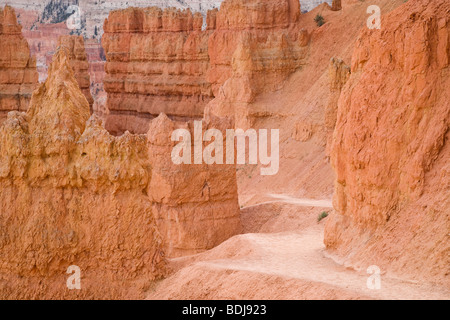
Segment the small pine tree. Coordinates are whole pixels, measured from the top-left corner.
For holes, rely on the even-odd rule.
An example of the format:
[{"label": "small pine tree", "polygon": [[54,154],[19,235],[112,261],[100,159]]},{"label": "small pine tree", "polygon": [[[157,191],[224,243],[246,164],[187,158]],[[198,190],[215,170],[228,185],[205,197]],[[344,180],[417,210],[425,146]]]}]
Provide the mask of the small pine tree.
[{"label": "small pine tree", "polygon": [[322,15],[321,14],[317,14],[315,18],[314,19],[314,20],[317,24],[319,27],[323,25],[324,23],[325,25],[325,21]]}]

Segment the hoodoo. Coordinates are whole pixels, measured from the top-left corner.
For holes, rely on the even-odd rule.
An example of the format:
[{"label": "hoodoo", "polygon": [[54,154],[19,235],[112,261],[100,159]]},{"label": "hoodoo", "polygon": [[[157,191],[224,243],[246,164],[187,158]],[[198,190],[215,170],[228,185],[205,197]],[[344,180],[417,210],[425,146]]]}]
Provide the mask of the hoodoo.
[{"label": "hoodoo", "polygon": [[252,113],[248,106],[258,94],[265,90],[274,90],[290,74],[303,65],[308,49],[309,38],[307,32],[299,27],[300,5],[298,1],[288,0],[253,0],[249,1],[229,0],[222,2],[220,10],[208,11],[206,30],[202,30],[202,16],[185,10],[151,8],[131,8],[111,12],[104,25],[105,34],[102,39],[107,61],[106,68],[105,89],[108,95],[107,104],[110,112],[105,126],[112,134],[121,134],[127,130],[138,133],[144,133],[149,120],[164,112],[173,120],[185,121],[203,118],[205,106],[211,114],[236,118],[237,124],[244,128],[251,123]]},{"label": "hoodoo", "polygon": [[[177,129],[183,129],[189,131],[194,137],[194,120],[186,123],[175,123],[163,113],[155,119],[151,121],[147,136],[149,145],[148,152],[150,162],[152,166],[152,174],[148,191],[163,239],[164,248],[168,256],[175,257],[198,253],[214,247],[230,237],[241,232],[241,226],[236,177],[236,166],[224,164],[175,164],[172,158],[172,152],[177,142],[172,141],[172,133]],[[226,129],[230,127],[230,122],[225,119],[215,118],[202,119],[202,135],[209,129],[221,130],[225,146]],[[195,141],[191,140],[188,147],[195,151],[194,147]],[[200,141],[201,147],[205,147],[210,143]]]},{"label": "hoodoo", "polygon": [[114,134],[121,134],[127,130],[137,133],[146,133],[148,126],[148,122],[163,112],[174,120],[202,119],[205,105],[213,98],[211,88],[205,77],[209,66],[208,49],[208,37],[211,31],[202,31],[203,17],[198,13],[192,14],[190,10],[179,10],[172,8],[162,10],[156,7],[148,8],[131,8],[111,12],[105,21],[102,42],[106,55],[106,76],[104,80],[104,86],[108,96],[107,103],[109,114],[105,127]]},{"label": "hoodoo", "polygon": [[[66,49],[60,49],[55,55],[49,71],[48,79],[34,93],[27,113],[12,112],[0,130],[0,227],[2,231],[0,239],[0,273],[3,277],[0,298],[104,298],[139,297],[139,291],[133,284],[123,291],[123,284],[143,279],[150,281],[163,275],[165,266],[160,239],[152,213],[150,200],[143,193],[149,178],[145,137],[132,136],[128,135],[117,139],[109,135],[94,118],[89,121],[89,105],[74,76]],[[71,264],[81,268],[83,290],[68,290],[66,286],[66,271]]]},{"label": "hoodoo", "polygon": [[329,249],[346,258],[348,262],[365,269],[375,260],[379,267],[406,276],[438,281],[445,280],[449,285],[448,268],[449,236],[450,224],[449,169],[450,149],[449,141],[450,115],[449,100],[450,76],[450,3],[444,0],[436,1],[417,0],[408,2],[384,17],[382,31],[365,29],[361,32],[353,54],[351,75],[340,96],[331,153],[332,163],[337,175],[335,187],[334,202],[336,212],[326,224],[325,243]]},{"label": "hoodoo", "polygon": [[[0,130],[0,227],[2,231],[0,239],[0,275],[7,275],[0,288],[0,298],[143,298],[143,288],[166,273],[166,256],[180,256],[210,249],[240,232],[240,215],[237,196],[236,171],[235,166],[177,166],[170,163],[171,128],[175,125],[163,114],[151,123],[147,136],[126,134],[114,138],[104,129],[95,115],[89,119],[89,104],[74,75],[68,49],[62,45],[53,58],[48,78],[33,94],[28,113],[12,112]],[[82,272],[84,290],[70,291],[65,286],[66,269],[76,265]],[[204,127],[227,128],[228,122],[219,119],[205,121]]]},{"label": "hoodoo", "polygon": [[207,112],[219,116],[233,117],[236,121],[236,126],[240,128],[249,128],[256,116],[250,105],[255,100],[256,96],[264,91],[274,91],[289,75],[302,66],[308,53],[309,35],[298,23],[300,15],[300,5],[298,1],[286,0],[251,0],[247,1],[237,0],[231,0],[223,2],[215,18],[216,29],[210,37],[208,47],[211,65],[208,74],[208,81],[211,82],[215,98],[207,107]]},{"label": "hoodoo", "polygon": [[[163,1],[162,7],[135,8],[130,5],[145,6],[142,0],[74,1],[61,0],[41,1],[16,0],[17,18],[10,6],[0,11],[0,249],[0,299],[244,299],[449,299],[450,160],[450,2],[446,0],[271,0]],[[266,314],[266,304],[238,304],[222,308],[193,306],[161,310],[167,313],[213,315],[223,313],[245,316]],[[17,22],[23,23],[34,55],[38,53],[38,70],[44,83],[37,84],[36,66]]]},{"label": "hoodoo", "polygon": [[6,5],[3,10],[0,8],[0,110],[0,124],[5,120],[8,112],[13,111],[26,111],[31,97],[32,92],[38,82],[38,74],[36,70],[36,60],[30,54],[30,50],[27,42],[22,35],[21,31],[21,27],[17,22],[15,11],[10,6]]}]

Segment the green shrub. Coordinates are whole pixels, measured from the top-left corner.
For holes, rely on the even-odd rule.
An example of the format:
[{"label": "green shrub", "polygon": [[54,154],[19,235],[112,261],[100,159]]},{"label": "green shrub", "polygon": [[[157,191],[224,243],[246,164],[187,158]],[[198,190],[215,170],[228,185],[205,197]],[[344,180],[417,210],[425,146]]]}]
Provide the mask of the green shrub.
[{"label": "green shrub", "polygon": [[325,218],[329,215],[329,213],[324,211],[323,213],[322,211],[321,215],[320,213],[318,217],[318,222],[319,222]]},{"label": "green shrub", "polygon": [[322,15],[321,14],[317,14],[314,20],[317,24],[319,27],[323,25],[324,23],[325,25],[325,21]]}]

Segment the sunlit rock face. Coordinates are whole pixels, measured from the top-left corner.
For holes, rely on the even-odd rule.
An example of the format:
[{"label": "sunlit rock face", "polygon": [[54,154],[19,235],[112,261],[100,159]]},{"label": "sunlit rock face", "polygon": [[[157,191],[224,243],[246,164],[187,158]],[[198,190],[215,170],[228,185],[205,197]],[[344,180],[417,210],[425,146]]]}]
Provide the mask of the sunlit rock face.
[{"label": "sunlit rock face", "polygon": [[[169,138],[158,133],[158,123],[147,135],[134,135],[127,133],[119,137],[110,135],[95,115],[90,118],[89,103],[78,85],[69,56],[71,51],[62,45],[55,55],[46,81],[34,92],[27,113],[11,112],[0,130],[0,210],[0,298],[141,298],[152,283],[166,274],[166,257],[171,254],[178,256],[207,250],[239,232],[240,221],[235,170],[232,166],[228,169],[203,166],[194,171],[198,180],[190,180],[190,167],[174,168],[159,152]],[[81,271],[83,290],[68,290],[66,269],[76,265]],[[192,188],[180,188],[184,184]]]}]

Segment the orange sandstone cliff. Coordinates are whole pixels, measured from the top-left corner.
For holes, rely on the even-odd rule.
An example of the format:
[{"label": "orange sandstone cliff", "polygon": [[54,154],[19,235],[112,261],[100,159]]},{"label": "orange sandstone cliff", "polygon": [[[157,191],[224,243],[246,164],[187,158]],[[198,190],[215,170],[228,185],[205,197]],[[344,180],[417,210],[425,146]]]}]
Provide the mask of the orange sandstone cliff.
[{"label": "orange sandstone cliff", "polygon": [[331,58],[328,71],[329,71],[329,82],[330,94],[328,99],[328,103],[325,110],[325,125],[327,132],[327,154],[329,157],[332,143],[333,135],[337,119],[338,107],[338,101],[341,94],[343,88],[351,74],[351,68],[345,64],[343,60],[335,57]]},{"label": "orange sandstone cliff", "polygon": [[[152,176],[149,185],[149,194],[160,231],[163,236],[164,246],[167,255],[173,257],[198,253],[216,246],[225,240],[241,232],[240,213],[238,198],[236,176],[236,166],[224,164],[220,165],[195,164],[192,157],[192,164],[173,164],[171,157],[172,150],[177,143],[171,141],[172,132],[177,129],[185,129],[191,133],[191,142],[193,147],[195,142],[194,125],[193,120],[186,123],[176,123],[169,119],[166,115],[162,114],[151,122],[148,133],[149,149],[149,159],[152,165]],[[217,118],[208,118],[201,121],[203,135],[207,129],[219,129],[225,139],[227,130],[231,125],[229,121]],[[211,143],[199,142],[205,147]],[[196,149],[192,148],[192,156]],[[226,140],[222,144],[226,146]]]},{"label": "orange sandstone cliff", "polygon": [[14,11],[10,6],[5,6],[3,10],[0,9],[0,40],[1,44],[0,49],[0,124],[4,121],[8,112],[18,110],[25,111],[28,107],[32,92],[38,81],[38,75],[36,69],[36,60],[30,54],[30,50],[27,42],[22,35],[21,31],[21,27],[17,22],[16,16]]},{"label": "orange sandstone cliff", "polygon": [[338,104],[337,122],[331,152],[332,163],[337,175],[335,184],[334,205],[336,212],[327,223],[325,234],[325,243],[329,250],[339,255],[346,263],[365,270],[370,265],[377,265],[383,270],[391,271],[400,276],[449,283],[450,177],[450,105],[450,3],[445,0],[432,1],[418,0],[407,2],[383,18],[381,30],[363,29],[358,39],[352,58],[351,76],[342,91]]},{"label": "orange sandstone cliff", "polygon": [[[33,93],[28,113],[12,112],[0,128],[0,260],[0,298],[141,298],[152,282],[166,274],[166,255],[179,255],[195,253],[211,248],[240,231],[240,215],[238,206],[235,167],[225,170],[221,168],[200,166],[194,172],[186,168],[174,169],[166,159],[165,144],[170,137],[162,133],[159,122],[169,120],[163,115],[154,120],[147,135],[132,135],[127,133],[119,137],[110,136],[95,116],[89,117],[89,105],[74,76],[69,56],[71,52],[62,46],[55,55],[46,81]],[[77,265],[81,270],[83,290],[67,290],[66,283],[68,266]],[[185,189],[176,188],[184,183]]]},{"label": "orange sandstone cliff", "polygon": [[201,29],[203,20],[200,14],[192,14],[189,10],[161,9],[155,7],[145,8],[135,8],[113,11],[105,21],[102,42],[107,57],[105,87],[108,97],[107,104],[109,111],[106,127],[111,133],[120,134],[127,130],[143,133],[149,120],[164,112],[173,120],[202,119],[206,105],[211,115],[236,117],[238,124],[250,125],[248,105],[253,101],[256,95],[266,90],[275,90],[287,76],[302,66],[308,50],[309,34],[299,27],[300,5],[298,1],[290,0],[277,1],[271,0],[227,0],[222,3],[220,10],[209,10],[206,20],[207,24],[205,31]]},{"label": "orange sandstone cliff", "polygon": [[202,119],[204,106],[212,99],[211,85],[205,80],[209,64],[208,53],[208,32],[201,32],[203,19],[200,13],[192,14],[190,10],[179,10],[172,8],[162,10],[156,7],[149,8],[130,8],[111,12],[105,21],[102,42],[107,59],[104,87],[108,95],[107,105],[110,113],[107,119],[106,128],[117,135],[127,130],[138,133],[147,132],[148,121],[164,112],[173,119]]},{"label": "orange sandstone cliff", "polygon": [[[237,182],[241,204],[256,212],[250,225],[264,221],[264,203],[276,193],[287,201],[331,198],[334,186],[334,213],[326,218],[325,241],[328,253],[348,266],[365,271],[370,264],[404,278],[448,284],[450,157],[449,137],[450,115],[449,101],[450,8],[447,0],[372,0],[383,11],[382,30],[367,30],[367,3],[356,0],[333,1],[333,7],[325,4],[301,16],[297,0],[224,0],[221,9],[208,12],[206,30],[201,30],[200,17],[188,11],[132,8],[112,12],[106,21],[103,42],[107,56],[105,86],[108,96],[106,130],[95,115],[89,119],[89,104],[81,90],[64,45],[57,54],[47,82],[35,92],[28,113],[11,112],[0,132],[0,298],[139,298],[167,272],[166,258],[186,256],[209,250],[242,230],[258,230],[241,227]],[[203,264],[181,270],[161,283],[164,298],[269,298],[280,297],[362,297],[359,278],[354,296],[336,290],[335,264],[323,257],[322,236],[315,235],[316,243],[300,241],[299,249],[317,250],[317,260],[304,262],[304,266],[327,260],[328,269],[317,268],[308,275],[288,272],[283,263],[298,254],[290,236],[272,246],[278,235],[268,235],[265,243],[252,234],[238,237],[209,253],[185,258],[196,260],[212,255],[224,260],[251,254],[253,241],[258,241],[253,270],[245,260],[241,269],[223,263],[224,269]],[[220,165],[175,165],[171,158],[173,130],[185,129],[194,136],[194,120],[201,122],[203,129],[244,127],[280,129],[280,171],[276,176],[260,177],[256,166],[237,167]],[[292,207],[287,218],[272,208],[263,230],[303,232],[302,226],[311,222],[321,235],[321,225],[297,207]],[[80,265],[86,290],[79,294],[66,290],[67,266]],[[271,249],[289,252],[261,277],[262,271],[276,254]],[[327,288],[322,273],[330,271],[332,289]],[[319,27],[313,20],[320,13],[327,23]],[[270,277],[283,266],[283,277]],[[342,288],[353,286],[342,279]],[[285,281],[292,275],[300,282]]]},{"label": "orange sandstone cliff", "polygon": [[[1,238],[0,293],[1,298],[110,298],[139,297],[139,278],[146,283],[163,275],[165,266],[160,237],[152,214],[150,201],[143,193],[149,178],[145,137],[128,135],[115,139],[93,119],[86,124],[89,117],[89,104],[80,90],[72,72],[67,52],[63,49],[55,55],[47,81],[34,92],[28,113],[12,113],[1,128],[0,219]],[[66,286],[66,270],[72,264],[81,268],[84,290],[68,290]]]},{"label": "orange sandstone cliff", "polygon": [[264,115],[264,112],[253,110],[250,105],[259,93],[277,90],[284,79],[303,65],[308,52],[309,35],[307,31],[298,25],[300,14],[300,5],[298,1],[289,0],[279,1],[268,0],[264,1],[256,0],[247,1],[235,0],[222,2],[221,8],[216,15],[216,29],[209,39],[209,53],[211,66],[208,73],[208,80],[212,83],[215,99],[207,106],[207,112],[219,116],[227,116],[235,118],[237,127],[248,127],[252,125],[254,119]]}]

